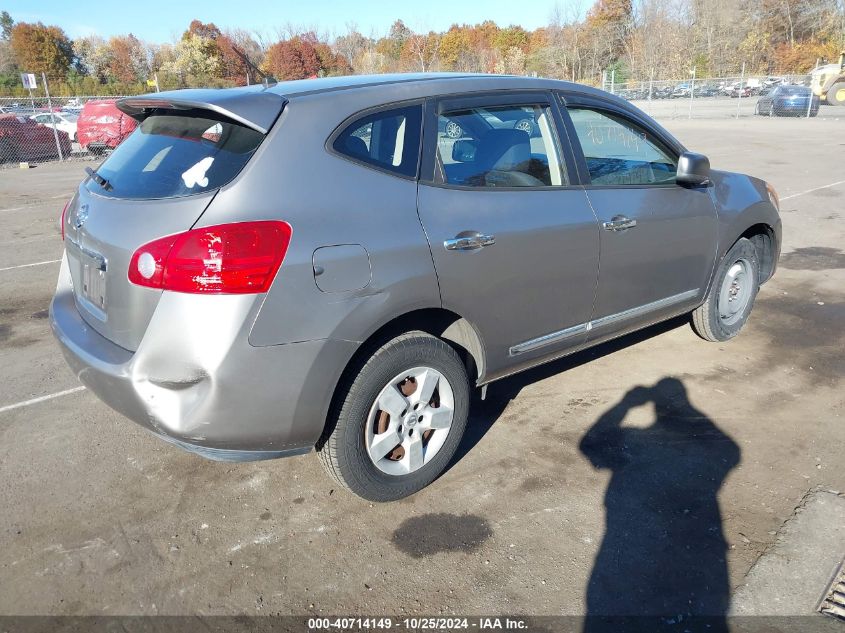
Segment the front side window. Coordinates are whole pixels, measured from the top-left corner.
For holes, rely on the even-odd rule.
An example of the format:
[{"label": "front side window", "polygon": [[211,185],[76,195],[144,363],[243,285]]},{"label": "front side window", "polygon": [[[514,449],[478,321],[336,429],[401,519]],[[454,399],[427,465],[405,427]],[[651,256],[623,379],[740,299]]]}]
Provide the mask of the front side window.
[{"label": "front side window", "polygon": [[567,185],[566,174],[557,149],[551,112],[547,105],[528,104],[524,105],[496,105],[481,107],[450,109],[442,106],[438,116],[436,183],[483,188],[508,187],[549,187]]},{"label": "front side window", "polygon": [[584,155],[592,185],[653,185],[674,183],[677,169],[677,162],[653,135],[624,118],[605,112],[584,108],[568,108],[569,113]]},{"label": "front side window", "polygon": [[407,177],[416,177],[420,146],[422,111],[420,104],[387,110],[383,110],[356,120],[341,131],[332,144],[334,150],[355,160]]}]

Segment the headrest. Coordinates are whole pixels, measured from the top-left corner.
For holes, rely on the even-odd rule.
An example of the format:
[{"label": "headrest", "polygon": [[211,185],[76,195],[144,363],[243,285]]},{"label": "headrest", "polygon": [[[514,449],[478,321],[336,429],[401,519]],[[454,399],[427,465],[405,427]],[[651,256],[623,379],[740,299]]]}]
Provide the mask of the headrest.
[{"label": "headrest", "polygon": [[491,129],[480,139],[476,155],[476,162],[480,163],[486,170],[513,171],[519,166],[529,161],[531,152],[529,134],[523,130],[509,129]]}]

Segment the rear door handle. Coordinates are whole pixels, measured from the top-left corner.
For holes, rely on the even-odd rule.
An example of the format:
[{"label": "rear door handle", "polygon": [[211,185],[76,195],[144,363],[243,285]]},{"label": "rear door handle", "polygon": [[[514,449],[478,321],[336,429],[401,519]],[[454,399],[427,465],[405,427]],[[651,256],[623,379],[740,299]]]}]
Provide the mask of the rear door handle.
[{"label": "rear door handle", "polygon": [[476,234],[464,235],[459,234],[457,237],[444,241],[444,246],[446,250],[467,251],[477,250],[495,244],[495,236],[477,233]]},{"label": "rear door handle", "polygon": [[611,221],[603,222],[602,227],[606,230],[618,232],[619,231],[624,231],[637,226],[637,221],[622,215],[617,215],[612,218]]}]

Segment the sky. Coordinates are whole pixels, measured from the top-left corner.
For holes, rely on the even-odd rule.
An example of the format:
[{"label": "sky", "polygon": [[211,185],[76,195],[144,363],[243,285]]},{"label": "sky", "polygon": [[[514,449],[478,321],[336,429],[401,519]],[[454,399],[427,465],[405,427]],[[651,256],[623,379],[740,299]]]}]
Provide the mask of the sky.
[{"label": "sky", "polygon": [[[97,34],[105,37],[132,32],[139,39],[155,42],[165,42],[178,38],[193,18],[215,23],[222,30],[237,28],[256,30],[275,37],[277,28],[290,24],[331,36],[346,32],[348,24],[355,24],[361,33],[378,37],[385,35],[393,21],[400,18],[414,31],[445,30],[453,23],[476,23],[489,19],[503,26],[517,24],[529,30],[548,24],[556,0],[517,1],[513,0],[485,0],[483,4],[464,0],[430,0],[414,3],[391,0],[360,0],[356,2],[339,0],[282,0],[262,2],[258,0],[204,0],[197,2],[174,0],[145,0],[141,2],[110,2],[86,0],[0,0],[0,10],[7,10],[16,22],[40,22],[61,26],[70,38]],[[585,6],[588,0],[563,0],[561,6]]]}]

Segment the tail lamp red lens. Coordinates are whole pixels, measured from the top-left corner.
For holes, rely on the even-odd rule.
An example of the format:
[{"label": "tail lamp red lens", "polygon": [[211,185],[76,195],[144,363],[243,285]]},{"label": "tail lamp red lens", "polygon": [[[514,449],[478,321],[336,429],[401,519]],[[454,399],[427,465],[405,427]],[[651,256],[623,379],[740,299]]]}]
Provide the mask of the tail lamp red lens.
[{"label": "tail lamp red lens", "polygon": [[131,258],[128,273],[129,281],[140,286],[186,293],[209,294],[238,294],[261,293],[268,291],[287,252],[292,232],[290,225],[280,221],[255,221],[205,227],[158,239],[138,248]]}]

